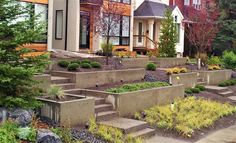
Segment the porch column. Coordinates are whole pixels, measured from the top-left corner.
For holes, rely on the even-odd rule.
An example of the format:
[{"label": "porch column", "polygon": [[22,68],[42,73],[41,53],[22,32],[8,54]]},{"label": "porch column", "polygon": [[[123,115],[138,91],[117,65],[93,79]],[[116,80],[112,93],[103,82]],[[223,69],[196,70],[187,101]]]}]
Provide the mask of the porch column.
[{"label": "porch column", "polygon": [[[154,21],[155,20],[152,19],[148,20],[148,28],[149,32],[148,36],[152,41],[153,39],[153,31]],[[154,49],[154,46],[150,40],[149,42],[149,47],[152,49]]]},{"label": "porch column", "polygon": [[80,1],[78,0],[68,0],[68,12],[67,17],[68,15],[67,28],[67,50],[70,51],[79,51],[79,43],[80,25]]},{"label": "porch column", "polygon": [[52,45],[53,31],[53,10],[54,0],[49,0],[48,3],[48,30],[47,34],[48,32],[47,39],[47,51],[52,51]]}]

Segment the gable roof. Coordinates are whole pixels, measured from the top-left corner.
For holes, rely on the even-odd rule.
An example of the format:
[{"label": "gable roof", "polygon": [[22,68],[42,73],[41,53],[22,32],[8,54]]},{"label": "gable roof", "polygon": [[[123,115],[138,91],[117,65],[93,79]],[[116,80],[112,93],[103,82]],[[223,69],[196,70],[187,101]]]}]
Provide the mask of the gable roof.
[{"label": "gable roof", "polygon": [[163,18],[165,14],[165,10],[168,8],[172,10],[172,11],[177,7],[175,6],[169,6],[165,4],[151,1],[152,0],[145,0],[134,12],[134,17],[156,17]]}]

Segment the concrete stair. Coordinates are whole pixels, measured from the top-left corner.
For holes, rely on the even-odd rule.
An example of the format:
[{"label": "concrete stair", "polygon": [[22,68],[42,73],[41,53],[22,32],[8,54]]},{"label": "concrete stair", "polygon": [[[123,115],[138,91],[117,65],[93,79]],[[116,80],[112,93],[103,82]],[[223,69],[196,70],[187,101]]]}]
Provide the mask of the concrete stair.
[{"label": "concrete stair", "polygon": [[225,87],[211,86],[205,86],[206,90],[209,92],[210,92],[220,95],[224,97],[228,97],[233,95],[233,90],[232,92],[229,88]]},{"label": "concrete stair", "polygon": [[75,83],[64,83],[62,84],[56,84],[56,86],[58,86],[62,88],[64,90],[74,89],[75,87]]},{"label": "concrete stair", "polygon": [[207,84],[204,80],[204,79],[199,77],[198,79],[197,77],[197,85],[206,85]]},{"label": "concrete stair", "polygon": [[138,138],[136,137],[146,138],[154,135],[155,134],[155,130],[150,128],[148,128],[148,124],[145,122],[131,119],[121,118],[113,118],[112,120],[104,121],[99,122],[99,125],[100,124],[117,128],[121,130],[126,134],[128,134],[132,136],[133,137]]},{"label": "concrete stair", "polygon": [[70,81],[70,79],[65,77],[52,76],[51,79],[51,83],[54,84],[60,84],[69,83]]},{"label": "concrete stair", "polygon": [[236,102],[236,96],[229,96],[228,98],[234,101],[235,104]]}]

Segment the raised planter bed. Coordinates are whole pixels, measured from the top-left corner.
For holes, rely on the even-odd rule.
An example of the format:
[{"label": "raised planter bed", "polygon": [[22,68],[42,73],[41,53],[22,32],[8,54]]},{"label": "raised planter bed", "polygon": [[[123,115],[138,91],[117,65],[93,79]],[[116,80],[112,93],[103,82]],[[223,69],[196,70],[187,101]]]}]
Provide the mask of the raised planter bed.
[{"label": "raised planter bed", "polygon": [[123,66],[123,67],[128,69],[131,68],[145,68],[147,63],[149,62],[149,58],[145,58],[145,57],[143,58],[123,58],[121,59],[121,63]]},{"label": "raised planter bed", "polygon": [[187,73],[173,74],[169,75],[169,80],[170,84],[174,85],[183,84],[185,88],[191,88],[196,86],[197,82],[197,73],[195,72],[190,72],[192,73]]},{"label": "raised planter bed", "polygon": [[131,81],[140,80],[144,78],[145,74],[145,69],[141,68],[137,69],[134,69],[118,70],[103,71],[85,72],[72,72],[56,71],[52,72],[53,77],[54,76],[58,76],[67,77],[71,79],[76,85],[77,88],[88,88],[97,86],[110,83],[114,83],[124,81]]},{"label": "raised planter bed", "polygon": [[158,105],[168,104],[172,103],[175,99],[184,97],[184,85],[176,85],[172,86],[160,87],[157,88],[142,90],[132,92],[120,93],[118,94],[105,92],[103,91],[92,90],[82,89],[78,89],[67,91],[65,92],[72,94],[82,94],[88,96],[101,97],[106,98],[106,101],[113,104],[113,106],[118,112],[121,117],[131,117],[137,112],[142,111],[153,106]]},{"label": "raised planter bed", "polygon": [[94,99],[90,97],[79,96],[71,95],[65,95],[70,98],[71,98],[71,100],[65,101],[59,101],[43,98],[38,98],[38,100],[42,101],[44,104],[40,111],[40,115],[44,117],[47,117],[60,124],[60,126],[64,126],[69,127],[87,123],[89,120],[90,119],[94,117],[95,110],[94,112],[95,103]]},{"label": "raised planter bed", "polygon": [[173,67],[182,66],[187,64],[187,58],[150,58],[150,60],[157,64],[158,67],[160,68],[164,68]]},{"label": "raised planter bed", "polygon": [[225,81],[231,79],[232,71],[233,70],[215,70],[211,71],[194,71],[197,72],[199,77],[204,79],[208,85],[218,85],[220,82]]}]

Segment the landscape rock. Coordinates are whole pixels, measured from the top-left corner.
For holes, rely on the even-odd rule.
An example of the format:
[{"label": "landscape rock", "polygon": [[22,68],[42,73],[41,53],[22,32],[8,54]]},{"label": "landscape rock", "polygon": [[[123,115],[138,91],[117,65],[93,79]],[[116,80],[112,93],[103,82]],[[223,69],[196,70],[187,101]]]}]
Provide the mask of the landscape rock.
[{"label": "landscape rock", "polygon": [[236,78],[236,72],[234,71],[233,71],[231,76],[232,78]]},{"label": "landscape rock", "polygon": [[33,111],[29,110],[19,109],[11,109],[13,110],[8,110],[8,118],[12,120],[21,126],[24,127],[28,125],[32,122],[33,118]]},{"label": "landscape rock", "polygon": [[97,137],[86,130],[73,129],[72,131],[72,135],[75,140],[81,140],[85,143],[107,143],[107,142]]},{"label": "landscape rock", "polygon": [[39,129],[37,135],[37,143],[62,143],[62,142],[59,136],[55,134],[49,130],[45,129]]}]

